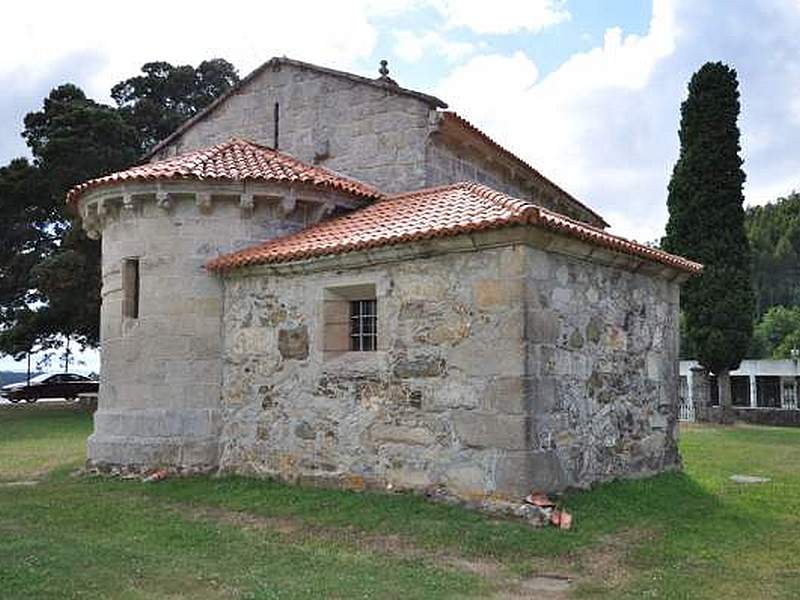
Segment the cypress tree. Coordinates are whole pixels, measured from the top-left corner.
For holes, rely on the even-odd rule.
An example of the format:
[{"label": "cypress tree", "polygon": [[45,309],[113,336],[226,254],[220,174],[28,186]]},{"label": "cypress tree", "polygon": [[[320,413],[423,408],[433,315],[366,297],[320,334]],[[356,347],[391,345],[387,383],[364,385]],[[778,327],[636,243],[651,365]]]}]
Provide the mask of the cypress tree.
[{"label": "cypress tree", "polygon": [[697,362],[718,376],[722,420],[729,423],[731,415],[729,371],[737,368],[747,352],[753,329],[754,296],[751,278],[751,253],[745,230],[742,187],[745,179],[740,156],[740,135],[737,123],[740,107],[736,70],[718,62],[704,64],[693,76],[688,87],[688,96],[681,106],[680,153],[670,181],[668,198],[669,218],[663,245],[666,250],[689,257],[704,264],[703,274],[688,281],[682,290],[681,305],[685,321],[686,342],[695,350]]}]

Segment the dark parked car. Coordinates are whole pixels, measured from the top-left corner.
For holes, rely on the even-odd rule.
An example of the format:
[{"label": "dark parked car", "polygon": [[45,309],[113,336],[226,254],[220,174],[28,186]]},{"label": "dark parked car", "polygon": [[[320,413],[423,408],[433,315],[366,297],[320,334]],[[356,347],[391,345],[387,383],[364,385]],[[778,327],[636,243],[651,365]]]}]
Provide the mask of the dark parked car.
[{"label": "dark parked car", "polygon": [[60,373],[58,374],[42,374],[30,379],[30,384],[24,382],[9,384],[0,388],[0,396],[13,403],[24,401],[31,403],[43,398],[62,398],[73,400],[83,393],[98,393],[99,383],[88,377],[73,373]]}]

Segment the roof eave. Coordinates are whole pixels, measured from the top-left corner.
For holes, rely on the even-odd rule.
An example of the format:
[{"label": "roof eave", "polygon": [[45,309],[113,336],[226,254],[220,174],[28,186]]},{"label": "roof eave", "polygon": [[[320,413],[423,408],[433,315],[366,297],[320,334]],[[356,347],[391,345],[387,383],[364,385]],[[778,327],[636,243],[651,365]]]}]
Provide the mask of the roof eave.
[{"label": "roof eave", "polygon": [[[239,253],[220,256],[207,262],[203,267],[208,271],[222,277],[241,272],[265,270],[294,271],[306,271],[336,269],[342,267],[341,263],[354,264],[367,260],[371,263],[411,260],[419,256],[429,256],[433,245],[444,253],[485,249],[522,243],[552,251],[619,267],[625,265],[637,272],[646,272],[653,276],[681,283],[701,273],[703,266],[683,258],[661,252],[659,257],[627,252],[621,249],[594,245],[588,240],[576,237],[566,231],[552,230],[534,217],[529,223],[516,222],[479,230],[406,241],[398,240],[392,243],[337,251],[293,255],[279,260],[261,260],[254,258],[233,265],[225,260]],[[587,250],[575,253],[575,243]]]}]

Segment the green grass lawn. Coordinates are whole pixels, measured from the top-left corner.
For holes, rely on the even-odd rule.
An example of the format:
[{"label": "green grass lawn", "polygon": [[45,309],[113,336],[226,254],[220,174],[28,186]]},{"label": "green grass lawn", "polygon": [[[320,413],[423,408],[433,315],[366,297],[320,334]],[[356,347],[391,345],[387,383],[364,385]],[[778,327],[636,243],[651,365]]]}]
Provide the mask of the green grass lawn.
[{"label": "green grass lawn", "polygon": [[[681,432],[685,471],[638,481],[618,482],[567,496],[566,503],[576,520],[573,530],[533,529],[518,523],[496,520],[460,508],[434,504],[413,496],[302,489],[275,482],[244,479],[173,479],[153,484],[74,475],[84,460],[84,441],[91,429],[90,417],[70,409],[28,406],[0,408],[0,598],[354,598],[573,597],[732,598],[800,598],[800,429],[691,427]],[[545,593],[533,586],[541,575],[570,576],[572,586]],[[732,473],[768,476],[771,483],[743,486],[728,481]],[[12,485],[32,478],[40,481],[35,485]]]}]

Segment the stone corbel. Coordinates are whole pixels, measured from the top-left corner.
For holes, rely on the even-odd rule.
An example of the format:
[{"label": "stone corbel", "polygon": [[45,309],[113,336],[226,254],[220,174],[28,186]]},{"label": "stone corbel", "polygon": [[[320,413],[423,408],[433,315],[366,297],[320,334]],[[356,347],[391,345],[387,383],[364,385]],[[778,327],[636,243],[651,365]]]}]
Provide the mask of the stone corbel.
[{"label": "stone corbel", "polygon": [[312,222],[315,223],[320,221],[329,215],[333,212],[335,208],[335,204],[333,200],[327,200],[319,205],[314,211],[312,217]]},{"label": "stone corbel", "polygon": [[441,124],[442,118],[441,113],[435,109],[431,109],[428,114],[428,134],[438,132]]},{"label": "stone corbel", "polygon": [[106,221],[109,215],[109,210],[107,201],[104,199],[102,199],[97,201],[97,214],[101,224],[105,224]]},{"label": "stone corbel", "polygon": [[135,210],[135,206],[132,194],[125,193],[122,197],[122,202],[123,202],[122,206],[124,214],[128,215],[132,215]]},{"label": "stone corbel", "polygon": [[281,217],[285,217],[295,210],[296,206],[296,197],[294,191],[290,189],[287,194],[282,197],[278,206]]},{"label": "stone corbel", "polygon": [[87,205],[82,212],[82,223],[83,229],[89,238],[95,240],[100,237],[100,229],[101,227],[97,204]]},{"label": "stone corbel", "polygon": [[169,193],[163,190],[159,189],[156,193],[156,203],[159,208],[165,211],[170,211],[173,207],[171,198]]},{"label": "stone corbel", "polygon": [[204,214],[209,214],[212,210],[213,207],[211,194],[207,192],[203,192],[196,195],[196,203],[199,211]]},{"label": "stone corbel", "polygon": [[251,193],[242,193],[240,197],[240,208],[244,216],[251,216],[254,209],[254,195]]}]

